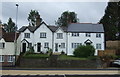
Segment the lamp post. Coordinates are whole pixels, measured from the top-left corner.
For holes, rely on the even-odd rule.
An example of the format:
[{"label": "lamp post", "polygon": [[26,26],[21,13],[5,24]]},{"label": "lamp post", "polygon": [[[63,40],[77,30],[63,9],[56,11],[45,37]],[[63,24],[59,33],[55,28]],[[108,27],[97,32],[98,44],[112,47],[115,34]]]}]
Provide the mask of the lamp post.
[{"label": "lamp post", "polygon": [[16,11],[16,19],[15,32],[15,41],[14,39],[15,45],[15,54],[14,65],[16,64],[16,59],[17,47],[17,25],[18,13],[18,6],[20,5],[16,4],[16,8],[17,6]]}]

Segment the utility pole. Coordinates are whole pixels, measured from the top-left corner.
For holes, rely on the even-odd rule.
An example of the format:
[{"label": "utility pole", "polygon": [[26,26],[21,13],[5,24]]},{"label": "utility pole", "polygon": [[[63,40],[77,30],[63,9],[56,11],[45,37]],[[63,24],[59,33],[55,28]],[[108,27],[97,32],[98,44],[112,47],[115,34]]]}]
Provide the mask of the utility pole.
[{"label": "utility pole", "polygon": [[16,4],[16,8],[17,6],[16,11],[16,19],[15,32],[15,38],[14,43],[15,41],[15,57],[14,62],[15,60],[14,66],[16,63],[17,58],[16,60],[17,47],[17,25],[18,13],[18,6],[20,5]]}]

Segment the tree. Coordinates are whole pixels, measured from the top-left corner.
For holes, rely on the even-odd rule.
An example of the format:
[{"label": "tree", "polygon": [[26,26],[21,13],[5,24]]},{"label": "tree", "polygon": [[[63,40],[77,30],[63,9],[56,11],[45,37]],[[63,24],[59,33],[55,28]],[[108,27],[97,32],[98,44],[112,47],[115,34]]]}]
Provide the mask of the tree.
[{"label": "tree", "polygon": [[95,48],[94,47],[90,45],[85,45],[87,46],[84,45],[80,45],[82,46],[79,46],[75,49],[73,53],[75,55],[73,56],[80,57],[87,57],[94,56],[95,50]]},{"label": "tree", "polygon": [[2,21],[0,19],[0,24],[2,24]]},{"label": "tree", "polygon": [[61,17],[59,17],[57,21],[55,23],[56,25],[61,26],[66,26],[70,23],[77,23],[79,19],[77,18],[77,14],[74,12],[73,12],[66,11],[62,13]]},{"label": "tree", "polygon": [[41,21],[42,23],[42,18],[40,18],[39,12],[35,10],[31,10],[29,14],[28,13],[29,17],[28,15],[28,20],[30,25],[33,26],[38,25],[36,26],[40,25]]},{"label": "tree", "polygon": [[114,40],[118,39],[118,38],[120,35],[119,31],[120,32],[119,28],[120,26],[119,24],[120,22],[119,10],[120,4],[117,2],[108,2],[108,5],[105,11],[105,14],[104,15],[100,21],[100,23],[102,23],[104,27],[106,38],[105,36],[106,40]]},{"label": "tree", "polygon": [[12,18],[9,18],[7,24],[5,23],[3,24],[4,28],[5,31],[8,32],[15,32],[15,29],[17,29],[14,22],[13,23]]}]

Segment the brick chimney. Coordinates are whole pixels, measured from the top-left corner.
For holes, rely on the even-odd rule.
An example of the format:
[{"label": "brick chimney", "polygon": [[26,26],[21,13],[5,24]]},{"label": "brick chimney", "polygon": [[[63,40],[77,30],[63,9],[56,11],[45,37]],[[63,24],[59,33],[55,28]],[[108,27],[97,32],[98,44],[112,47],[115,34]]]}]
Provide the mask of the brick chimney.
[{"label": "brick chimney", "polygon": [[0,38],[4,37],[3,36],[4,31],[5,32],[2,25],[0,23]]},{"label": "brick chimney", "polygon": [[39,26],[41,22],[39,21],[41,21],[40,16],[39,14],[36,18],[36,26]]}]

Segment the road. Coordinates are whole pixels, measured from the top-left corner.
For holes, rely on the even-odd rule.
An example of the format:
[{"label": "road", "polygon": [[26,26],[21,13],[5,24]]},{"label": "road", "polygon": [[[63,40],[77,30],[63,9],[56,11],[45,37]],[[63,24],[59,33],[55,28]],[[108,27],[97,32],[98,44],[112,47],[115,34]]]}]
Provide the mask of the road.
[{"label": "road", "polygon": [[80,75],[87,75],[85,74],[90,75],[102,75],[106,74],[109,75],[120,74],[120,70],[0,70],[2,71],[1,75],[66,75],[64,74],[73,75],[73,74]]}]

